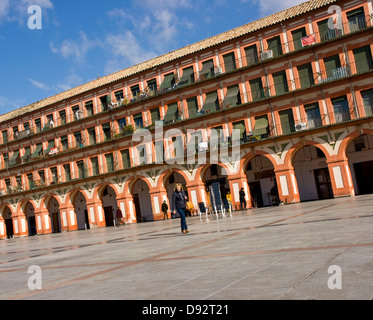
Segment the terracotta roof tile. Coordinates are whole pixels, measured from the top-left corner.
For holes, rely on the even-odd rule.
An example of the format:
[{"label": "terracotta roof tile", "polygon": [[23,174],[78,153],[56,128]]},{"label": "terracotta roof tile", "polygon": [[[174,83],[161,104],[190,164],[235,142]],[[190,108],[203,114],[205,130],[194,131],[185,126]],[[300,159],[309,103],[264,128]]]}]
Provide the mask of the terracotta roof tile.
[{"label": "terracotta roof tile", "polygon": [[301,4],[239,27],[223,33],[190,45],[139,64],[87,83],[26,106],[0,116],[0,122],[4,122],[29,112],[40,109],[94,89],[117,81],[144,71],[161,65],[208,48],[231,40],[281,22],[341,0],[311,0]]}]

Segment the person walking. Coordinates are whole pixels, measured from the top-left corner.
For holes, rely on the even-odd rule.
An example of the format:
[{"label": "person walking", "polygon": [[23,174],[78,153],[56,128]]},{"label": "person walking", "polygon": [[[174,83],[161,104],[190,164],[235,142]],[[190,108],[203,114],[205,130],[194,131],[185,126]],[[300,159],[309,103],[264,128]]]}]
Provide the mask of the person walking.
[{"label": "person walking", "polygon": [[239,191],[240,206],[241,210],[246,210],[246,202],[244,188],[241,188],[240,193]]},{"label": "person walking", "polygon": [[119,227],[121,225],[125,226],[125,223],[123,219],[123,215],[122,212],[119,207],[118,207],[116,211],[116,217],[117,227]]},{"label": "person walking", "polygon": [[164,219],[168,219],[168,210],[169,208],[165,199],[164,202],[163,201],[161,209],[164,215]]},{"label": "person walking", "polygon": [[189,233],[188,228],[186,221],[186,204],[187,198],[185,193],[182,189],[182,186],[179,182],[175,187],[174,192],[172,196],[172,213],[176,214],[176,210],[178,212],[181,218],[181,229],[183,234]]}]

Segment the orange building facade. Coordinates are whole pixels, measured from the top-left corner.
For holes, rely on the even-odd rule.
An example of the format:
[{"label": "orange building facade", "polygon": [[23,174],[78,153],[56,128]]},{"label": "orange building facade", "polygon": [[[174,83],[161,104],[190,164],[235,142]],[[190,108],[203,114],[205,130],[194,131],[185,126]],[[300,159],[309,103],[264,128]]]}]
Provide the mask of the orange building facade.
[{"label": "orange building facade", "polygon": [[[208,206],[208,186],[219,181],[222,193],[231,192],[233,208],[238,209],[240,204],[239,191],[243,187],[248,207],[258,207],[373,193],[373,32],[373,8],[371,0],[340,1],[334,0],[311,1],[89,83],[1,116],[0,125],[0,239],[114,226],[116,208],[120,208],[128,224],[163,219],[161,204],[165,199],[169,205],[175,183],[182,183],[196,208],[202,203]],[[198,142],[192,156],[197,158],[203,152],[197,147],[209,140],[213,128],[220,134],[219,148],[232,146],[232,129],[240,130],[240,158],[235,168],[230,163],[187,163],[188,147],[194,140]],[[134,129],[147,128],[153,138],[142,147],[133,139]],[[163,135],[156,135],[156,121],[163,122]],[[214,151],[208,143],[207,158]]]}]

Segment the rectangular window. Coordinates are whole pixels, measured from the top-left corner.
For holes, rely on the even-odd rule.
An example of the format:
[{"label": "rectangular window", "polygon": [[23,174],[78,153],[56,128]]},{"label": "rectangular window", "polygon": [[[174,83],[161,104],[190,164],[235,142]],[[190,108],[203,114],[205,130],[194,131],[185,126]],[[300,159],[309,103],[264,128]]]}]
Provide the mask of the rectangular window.
[{"label": "rectangular window", "polygon": [[90,159],[91,160],[92,172],[93,176],[96,176],[100,174],[99,170],[99,166],[98,157],[95,157]]},{"label": "rectangular window", "polygon": [[78,132],[74,133],[75,142],[75,146],[80,148],[84,147],[82,139],[81,132]]},{"label": "rectangular window", "polygon": [[51,168],[50,169],[52,178],[51,180],[51,184],[57,184],[59,179],[58,180],[57,168],[55,167]]},{"label": "rectangular window", "polygon": [[134,85],[136,86],[132,86],[130,89],[132,94],[133,99],[137,101],[139,98],[140,89],[139,85]]},{"label": "rectangular window", "polygon": [[71,181],[71,173],[70,164],[67,164],[63,165],[63,166],[65,174],[65,181],[67,182]]},{"label": "rectangular window", "polygon": [[189,117],[189,118],[193,118],[196,117],[198,110],[198,104],[197,99],[198,98],[194,97],[187,100],[188,109]]},{"label": "rectangular window", "polygon": [[94,113],[93,101],[88,101],[90,102],[86,102],[85,107],[87,115],[87,116],[91,116],[95,114]]},{"label": "rectangular window", "polygon": [[363,47],[355,49],[353,51],[356,67],[358,73],[363,73],[373,69],[373,64],[372,53],[369,45]]},{"label": "rectangular window", "polygon": [[343,122],[348,121],[351,119],[350,115],[350,111],[348,101],[346,96],[343,97],[335,98],[331,100],[333,106],[335,118],[336,123],[340,123]]},{"label": "rectangular window", "polygon": [[40,170],[39,172],[38,170],[39,179],[41,184],[44,184],[46,180],[45,179],[45,174],[44,170]]},{"label": "rectangular window", "polygon": [[81,119],[82,117],[80,109],[80,108],[77,104],[77,106],[72,107],[73,117],[74,117],[74,121]]},{"label": "rectangular window", "polygon": [[314,80],[311,63],[310,63],[300,66],[297,67],[298,71],[299,78],[302,90],[303,89],[304,89],[314,85]]},{"label": "rectangular window", "polygon": [[305,27],[302,28],[298,29],[291,32],[292,34],[294,49],[295,50],[299,50],[303,48],[302,42],[301,39],[307,36]]},{"label": "rectangular window", "polygon": [[79,179],[84,179],[86,176],[86,172],[85,168],[84,163],[83,161],[78,161],[77,163],[78,171],[78,175]]},{"label": "rectangular window", "polygon": [[329,19],[329,18],[322,21],[318,22],[318,26],[321,43],[322,42],[327,41],[336,38],[339,33],[340,33],[338,29],[330,29],[328,25]]},{"label": "rectangular window", "polygon": [[35,186],[34,183],[33,174],[31,173],[29,174],[27,174],[28,185],[28,189],[31,190],[33,190]]},{"label": "rectangular window", "polygon": [[230,72],[235,70],[236,68],[236,63],[235,56],[234,52],[227,54],[223,56],[224,64],[225,68],[225,72]]},{"label": "rectangular window", "polygon": [[227,92],[226,96],[224,100],[224,105],[227,107],[233,107],[241,104],[241,98],[239,89],[239,85],[235,85],[227,88]]},{"label": "rectangular window", "polygon": [[102,128],[104,137],[104,140],[107,141],[111,140],[112,136],[111,138],[111,130],[110,123],[105,123],[107,124],[102,124]]},{"label": "rectangular window", "polygon": [[22,158],[21,157],[22,163],[26,163],[30,161],[31,157],[31,147],[25,147],[25,152],[23,157]]},{"label": "rectangular window", "polygon": [[269,133],[269,122],[268,117],[267,115],[263,115],[255,118],[255,126],[252,132],[253,137],[255,137],[255,139],[264,139],[268,137]]},{"label": "rectangular window", "polygon": [[202,63],[202,68],[199,75],[199,79],[201,80],[205,80],[210,78],[214,76],[214,64],[212,59]]},{"label": "rectangular window", "polygon": [[265,98],[264,90],[261,77],[256,79],[248,81],[250,82],[250,84],[252,96],[253,101],[257,101],[262,99]]},{"label": "rectangular window", "polygon": [[275,37],[267,40],[268,46],[268,50],[273,51],[273,57],[277,57],[283,54],[282,46],[281,41],[280,35]]},{"label": "rectangular window", "polygon": [[125,170],[131,168],[130,155],[130,153],[128,149],[126,150],[122,150],[121,152],[123,165],[123,169]]},{"label": "rectangular window", "polygon": [[293,113],[292,109],[287,109],[289,110],[284,110],[279,112],[280,119],[283,133],[283,135],[291,134],[289,133],[295,132],[295,125],[294,120]]},{"label": "rectangular window", "polygon": [[373,116],[373,89],[372,89],[370,90],[369,90],[361,92],[361,94],[362,98],[366,117],[370,117]]},{"label": "rectangular window", "polygon": [[60,140],[62,147],[62,151],[66,151],[68,148],[68,138],[66,134],[64,137],[63,135],[60,139]]},{"label": "rectangular window", "polygon": [[350,32],[355,32],[366,28],[366,21],[363,7],[360,8],[349,12],[347,12],[347,16],[349,28]]},{"label": "rectangular window", "polygon": [[109,173],[114,171],[114,158],[112,153],[105,155],[107,168],[107,172]]},{"label": "rectangular window", "polygon": [[179,119],[178,110],[178,104],[177,102],[168,105],[167,112],[164,118],[164,123],[167,124],[175,122]]},{"label": "rectangular window", "polygon": [[246,142],[247,133],[246,130],[245,121],[241,121],[231,124],[233,125],[233,129],[240,130],[240,137],[241,143]]},{"label": "rectangular window", "polygon": [[133,117],[135,125],[135,127],[136,129],[143,128],[144,124],[143,123],[142,113],[140,113],[133,116]]},{"label": "rectangular window", "polygon": [[160,115],[159,108],[155,108],[155,109],[150,110],[152,123],[154,126],[157,120],[158,122],[160,119]]},{"label": "rectangular window", "polygon": [[178,84],[180,86],[185,86],[191,84],[195,82],[194,71],[193,65],[192,67],[184,68],[183,70],[183,74]]},{"label": "rectangular window", "polygon": [[93,127],[88,129],[89,141],[90,145],[95,145],[97,143],[96,138],[96,136],[95,127]]},{"label": "rectangular window", "polygon": [[5,144],[8,142],[8,134],[7,130],[3,130],[5,131],[2,131],[2,143]]},{"label": "rectangular window", "polygon": [[160,90],[163,91],[167,90],[171,88],[175,85],[175,74],[173,73],[171,73],[164,76],[164,79],[161,85]]},{"label": "rectangular window", "polygon": [[40,133],[41,131],[41,120],[39,117],[37,120],[36,118],[34,122],[35,124],[35,133]]},{"label": "rectangular window", "polygon": [[275,87],[276,95],[280,95],[288,92],[289,91],[288,86],[287,80],[286,73],[285,71],[283,71],[273,74],[273,79]]},{"label": "rectangular window", "polygon": [[110,100],[108,95],[104,95],[106,96],[103,96],[99,98],[101,103],[101,108],[102,112],[104,112],[108,110],[108,108],[109,100]]},{"label": "rectangular window", "polygon": [[336,73],[337,69],[341,68],[341,64],[340,59],[338,54],[330,57],[328,57],[323,59],[324,61],[325,68],[327,75],[328,78],[333,79],[333,77]]},{"label": "rectangular window", "polygon": [[120,91],[116,91],[114,94],[116,98],[116,101],[119,102],[123,100],[124,98],[123,90],[118,90]]},{"label": "rectangular window", "polygon": [[66,114],[65,110],[63,110],[59,112],[59,115],[60,125],[62,125],[66,124]]},{"label": "rectangular window", "polygon": [[254,64],[258,62],[259,60],[258,56],[258,52],[256,44],[245,48],[245,52],[247,64],[249,66]]},{"label": "rectangular window", "polygon": [[304,108],[306,114],[307,120],[307,124],[309,129],[320,127],[322,126],[322,122],[320,110],[318,102],[313,104],[305,105]]},{"label": "rectangular window", "polygon": [[148,94],[151,96],[155,95],[157,93],[158,89],[157,87],[157,83],[156,79],[152,79],[148,81],[147,82],[148,90]]},{"label": "rectangular window", "polygon": [[9,165],[9,158],[8,153],[4,153],[3,155],[4,169],[7,169]]},{"label": "rectangular window", "polygon": [[46,150],[44,150],[44,155],[50,155],[48,154],[52,151],[50,150],[55,147],[55,140],[53,139],[48,141],[48,145]]},{"label": "rectangular window", "polygon": [[37,144],[35,149],[34,150],[34,151],[31,156],[31,158],[32,160],[37,158],[41,156],[43,151],[43,147],[42,143],[38,143],[40,144]]},{"label": "rectangular window", "polygon": [[203,109],[205,113],[210,113],[220,110],[218,95],[217,91],[213,91],[215,92],[210,92],[206,94],[206,97],[205,102],[203,106]]}]

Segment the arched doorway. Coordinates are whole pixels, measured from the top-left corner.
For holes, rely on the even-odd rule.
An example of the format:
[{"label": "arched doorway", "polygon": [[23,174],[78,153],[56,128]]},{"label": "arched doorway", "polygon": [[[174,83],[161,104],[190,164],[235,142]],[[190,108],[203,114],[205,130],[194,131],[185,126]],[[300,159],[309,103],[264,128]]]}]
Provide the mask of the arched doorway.
[{"label": "arched doorway", "polygon": [[[165,182],[164,185],[167,191],[168,203],[169,209],[171,212],[172,206],[172,199],[176,184],[180,183],[183,187],[183,189],[189,200],[189,196],[188,191],[186,187],[187,183],[185,179],[180,173],[176,172],[172,172],[168,177]],[[180,217],[176,209],[176,217]]]},{"label": "arched doorway", "polygon": [[246,173],[252,203],[251,204],[254,208],[258,207],[262,207],[276,205],[279,203],[278,189],[274,167],[271,161],[266,157],[261,155],[257,155],[249,161],[245,169],[245,175]]},{"label": "arched doorway", "polygon": [[150,190],[148,185],[143,179],[139,179],[133,184],[131,192],[136,213],[136,218],[138,223],[143,222],[154,221],[153,211],[151,203]]},{"label": "arched doorway", "polygon": [[293,158],[293,162],[294,172],[297,180],[300,199],[301,203],[303,201],[320,200],[334,198],[332,185],[327,162],[326,156],[322,150],[312,145],[306,145],[297,151]]},{"label": "arched doorway", "polygon": [[77,226],[78,230],[83,230],[90,229],[90,226],[88,216],[88,212],[87,208],[86,199],[82,192],[78,191],[75,195],[72,203],[74,207],[74,209],[76,216]]},{"label": "arched doorway", "polygon": [[346,155],[348,157],[351,174],[356,196],[357,195],[369,194],[373,193],[373,135],[361,135],[356,138],[348,145]]},{"label": "arched doorway", "polygon": [[9,207],[8,206],[4,209],[4,212],[3,217],[5,222],[6,234],[8,239],[13,238],[14,234],[13,224],[12,213]]},{"label": "arched doorway", "polygon": [[51,197],[48,203],[48,210],[51,224],[52,232],[53,233],[60,233],[61,231],[61,220],[60,216],[59,203],[55,197]]},{"label": "arched doorway", "polygon": [[118,207],[117,201],[116,198],[117,196],[115,191],[112,187],[108,186],[104,186],[99,194],[101,202],[102,202],[102,207],[104,212],[106,227],[111,227],[115,226],[115,213]]},{"label": "arched doorway", "polygon": [[28,232],[29,236],[33,236],[37,235],[37,231],[35,213],[35,209],[31,202],[29,200],[25,205],[23,211],[25,215],[27,221],[28,227]]},{"label": "arched doorway", "polygon": [[[231,192],[228,179],[228,174],[225,168],[224,169],[221,165],[213,164],[206,168],[202,176],[202,180],[205,185],[205,189],[208,196],[208,199],[210,195],[209,188],[210,186],[215,183],[219,183],[219,187],[222,200],[226,199],[227,192]],[[210,204],[210,199],[207,200]]]}]

